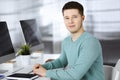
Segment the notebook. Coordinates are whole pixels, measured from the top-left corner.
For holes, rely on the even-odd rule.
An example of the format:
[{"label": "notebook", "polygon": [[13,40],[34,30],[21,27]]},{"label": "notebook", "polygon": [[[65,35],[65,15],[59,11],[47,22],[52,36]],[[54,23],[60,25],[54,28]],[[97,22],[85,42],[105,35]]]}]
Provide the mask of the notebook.
[{"label": "notebook", "polygon": [[35,74],[31,74],[21,73],[15,73],[10,75],[9,75],[5,78],[15,80],[17,79],[26,80],[32,80],[37,78],[39,77]]}]

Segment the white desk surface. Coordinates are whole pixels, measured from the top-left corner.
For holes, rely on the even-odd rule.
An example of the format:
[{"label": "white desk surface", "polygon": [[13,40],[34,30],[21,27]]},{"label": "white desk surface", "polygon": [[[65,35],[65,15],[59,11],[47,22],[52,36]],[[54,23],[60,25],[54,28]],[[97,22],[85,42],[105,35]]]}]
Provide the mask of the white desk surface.
[{"label": "white desk surface", "polygon": [[[25,70],[23,70],[24,68],[18,68],[19,70],[15,72],[22,72],[25,71],[27,73],[27,71],[29,72],[29,70],[32,70],[32,67],[34,64],[39,63],[43,64],[47,59],[55,59],[58,58],[60,56],[60,54],[42,54],[42,57],[40,56],[40,58],[38,57],[38,58],[31,58],[31,65],[30,65],[31,67],[28,68],[28,67]],[[46,78],[46,77],[40,77],[34,80],[50,80],[50,78]],[[12,72],[10,71],[6,73],[4,73],[5,76],[12,74]],[[8,80],[4,78],[4,79],[1,80]],[[13,67],[13,71],[15,67]],[[17,70],[17,67],[16,67],[16,70]],[[12,70],[12,69],[9,69]],[[26,70],[28,70],[26,71]],[[38,54],[37,54],[38,55]],[[22,70],[23,70],[23,71]]]}]

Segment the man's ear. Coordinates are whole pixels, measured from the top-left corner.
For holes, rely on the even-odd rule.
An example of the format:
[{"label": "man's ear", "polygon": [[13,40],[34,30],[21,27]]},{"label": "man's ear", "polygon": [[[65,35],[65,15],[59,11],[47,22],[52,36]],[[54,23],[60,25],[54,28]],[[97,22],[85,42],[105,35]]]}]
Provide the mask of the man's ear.
[{"label": "man's ear", "polygon": [[82,19],[84,22],[85,17],[83,14]]}]

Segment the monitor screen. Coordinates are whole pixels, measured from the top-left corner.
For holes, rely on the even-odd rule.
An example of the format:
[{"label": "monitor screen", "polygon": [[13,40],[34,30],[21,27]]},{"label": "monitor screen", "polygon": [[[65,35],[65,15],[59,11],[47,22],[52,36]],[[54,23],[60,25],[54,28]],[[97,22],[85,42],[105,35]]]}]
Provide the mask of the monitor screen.
[{"label": "monitor screen", "polygon": [[26,43],[31,45],[31,50],[33,51],[40,50],[44,47],[43,46],[41,38],[41,35],[38,27],[36,21],[36,19],[30,19],[28,20],[21,20],[20,22],[23,33],[25,40]]},{"label": "monitor screen", "polygon": [[14,58],[15,58],[14,50],[11,40],[9,32],[7,25],[7,23],[5,22],[0,22],[0,63],[2,63]]}]

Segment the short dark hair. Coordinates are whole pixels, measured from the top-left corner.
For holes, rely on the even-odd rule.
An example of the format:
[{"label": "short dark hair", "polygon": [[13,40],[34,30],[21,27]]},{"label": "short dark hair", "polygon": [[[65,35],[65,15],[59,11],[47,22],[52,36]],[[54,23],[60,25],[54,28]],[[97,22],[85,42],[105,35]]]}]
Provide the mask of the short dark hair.
[{"label": "short dark hair", "polygon": [[84,9],[82,5],[82,4],[79,3],[75,1],[71,1],[69,2],[68,2],[64,5],[62,9],[62,13],[65,11],[63,10],[72,9],[78,9],[80,14],[83,15],[84,15]]}]

